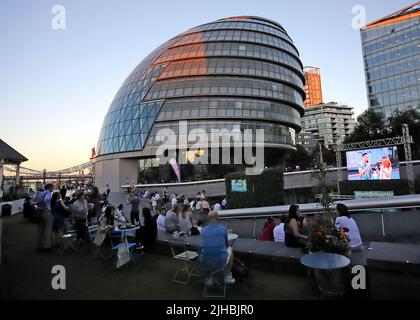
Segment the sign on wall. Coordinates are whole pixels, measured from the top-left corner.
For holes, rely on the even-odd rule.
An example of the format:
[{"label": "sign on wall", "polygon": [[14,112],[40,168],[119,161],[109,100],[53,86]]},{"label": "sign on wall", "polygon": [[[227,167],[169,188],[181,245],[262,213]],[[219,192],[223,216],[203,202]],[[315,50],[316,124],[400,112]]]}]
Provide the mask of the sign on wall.
[{"label": "sign on wall", "polygon": [[242,180],[232,180],[231,183],[231,188],[232,192],[246,192],[247,190],[247,188],[246,179]]}]

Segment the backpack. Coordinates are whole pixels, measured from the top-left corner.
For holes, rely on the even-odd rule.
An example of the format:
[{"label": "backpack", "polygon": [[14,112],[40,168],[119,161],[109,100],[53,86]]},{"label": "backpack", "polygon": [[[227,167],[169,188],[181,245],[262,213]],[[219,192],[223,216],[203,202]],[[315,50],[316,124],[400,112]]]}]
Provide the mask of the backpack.
[{"label": "backpack", "polygon": [[243,261],[238,258],[239,257],[234,256],[233,261],[232,269],[232,273],[233,277],[237,280],[240,280],[247,277],[248,276],[250,271]]}]

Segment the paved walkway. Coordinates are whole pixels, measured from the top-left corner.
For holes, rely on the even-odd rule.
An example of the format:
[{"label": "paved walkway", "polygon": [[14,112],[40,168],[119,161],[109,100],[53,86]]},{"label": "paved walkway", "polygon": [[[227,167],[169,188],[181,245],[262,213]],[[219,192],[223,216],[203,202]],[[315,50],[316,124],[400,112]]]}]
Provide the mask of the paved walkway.
[{"label": "paved walkway", "polygon": [[[3,218],[3,237],[2,264],[0,268],[0,299],[201,299],[203,286],[201,278],[192,279],[188,286],[178,284],[171,281],[178,265],[168,254],[148,253],[137,259],[137,264],[128,266],[120,270],[116,270],[112,260],[92,259],[88,250],[82,250],[78,252],[66,251],[62,256],[55,252],[47,253],[36,253],[36,225],[27,222],[20,216]],[[307,279],[305,274],[300,275],[282,274],[252,270],[251,275],[246,280],[231,287],[229,291],[229,299],[320,299],[314,279]],[[52,275],[51,268],[57,264],[62,265],[66,268],[67,276],[67,289],[57,291],[52,289],[51,284]]]}]

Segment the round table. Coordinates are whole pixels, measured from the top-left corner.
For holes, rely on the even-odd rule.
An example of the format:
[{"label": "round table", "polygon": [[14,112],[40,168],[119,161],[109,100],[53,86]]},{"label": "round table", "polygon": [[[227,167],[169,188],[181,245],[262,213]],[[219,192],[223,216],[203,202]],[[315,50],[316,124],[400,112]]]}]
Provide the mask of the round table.
[{"label": "round table", "polygon": [[339,296],[344,294],[347,290],[348,275],[349,271],[343,268],[345,268],[350,265],[350,259],[342,255],[322,252],[316,252],[301,257],[300,261],[304,266],[315,269],[315,277],[318,282],[318,287],[321,292],[328,295]]},{"label": "round table", "polygon": [[117,227],[114,228],[114,232],[120,232],[121,234],[121,241],[127,243],[127,240],[126,233],[132,231],[138,230],[141,227],[139,226],[134,226],[132,227],[121,229]]},{"label": "round table", "polygon": [[305,255],[300,258],[300,262],[304,265],[310,268],[317,269],[327,270],[340,269],[346,267],[350,264],[350,259],[342,255],[330,253],[322,252],[310,253],[312,254]]}]

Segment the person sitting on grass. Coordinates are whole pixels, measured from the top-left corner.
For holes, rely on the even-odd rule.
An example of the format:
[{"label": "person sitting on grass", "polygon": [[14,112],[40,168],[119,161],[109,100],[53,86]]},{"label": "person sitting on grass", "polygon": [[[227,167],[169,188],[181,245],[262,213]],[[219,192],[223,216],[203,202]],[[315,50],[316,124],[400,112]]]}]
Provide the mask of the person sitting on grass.
[{"label": "person sitting on grass", "polygon": [[[232,275],[231,271],[233,263],[233,256],[232,249],[229,244],[228,239],[228,233],[226,227],[218,223],[219,215],[217,211],[212,211],[208,213],[208,218],[209,222],[208,226],[202,229],[201,234],[203,242],[202,248],[209,248],[220,247],[222,252],[223,257],[222,258],[226,261],[225,266],[225,275],[224,279],[225,283],[230,284],[236,283]],[[214,279],[210,276],[206,278],[206,284],[211,285],[214,283]]]}]

